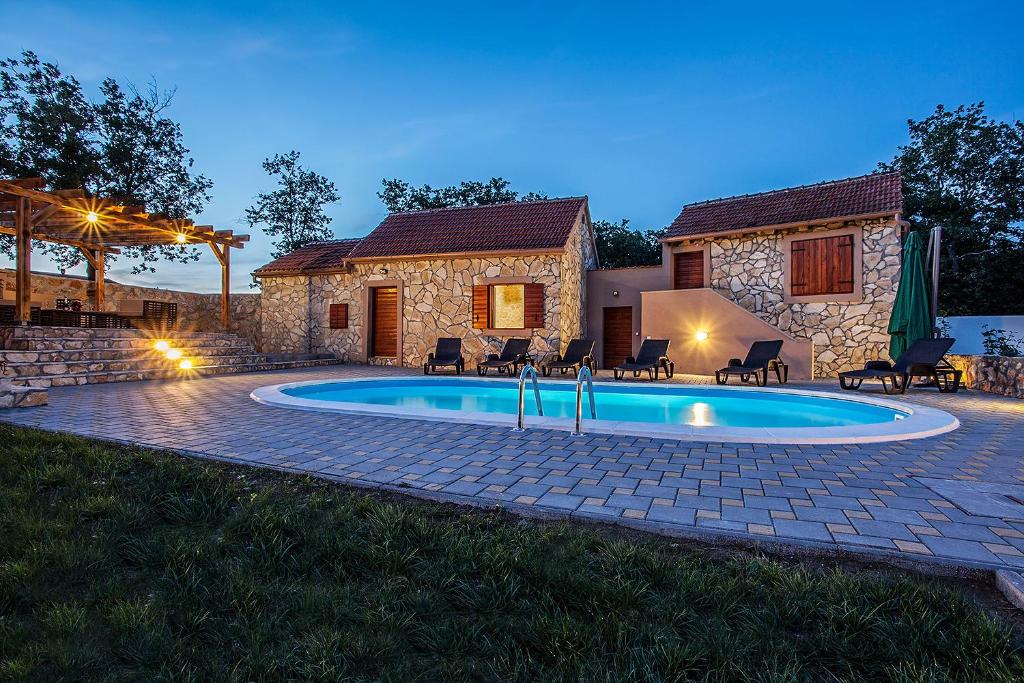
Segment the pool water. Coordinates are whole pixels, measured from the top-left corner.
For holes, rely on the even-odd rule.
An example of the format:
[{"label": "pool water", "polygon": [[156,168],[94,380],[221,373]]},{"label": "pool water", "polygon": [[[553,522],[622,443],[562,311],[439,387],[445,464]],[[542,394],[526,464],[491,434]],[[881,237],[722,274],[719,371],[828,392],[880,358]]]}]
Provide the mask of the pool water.
[{"label": "pool water", "polygon": [[[908,413],[886,406],[828,397],[802,395],[775,389],[765,391],[676,386],[613,385],[595,383],[594,387],[597,418],[604,421],[653,423],[674,425],[777,428],[836,427],[888,423],[906,418]],[[430,379],[403,378],[368,381],[344,381],[285,387],[280,392],[297,398],[351,404],[366,404],[416,410],[431,409],[516,415],[518,402],[518,383],[514,380],[497,381],[448,378]],[[575,414],[575,384],[567,382],[540,382],[544,417],[574,418]],[[528,415],[537,415],[532,387],[527,383],[525,408]],[[584,418],[589,419],[589,403],[584,395]]]}]

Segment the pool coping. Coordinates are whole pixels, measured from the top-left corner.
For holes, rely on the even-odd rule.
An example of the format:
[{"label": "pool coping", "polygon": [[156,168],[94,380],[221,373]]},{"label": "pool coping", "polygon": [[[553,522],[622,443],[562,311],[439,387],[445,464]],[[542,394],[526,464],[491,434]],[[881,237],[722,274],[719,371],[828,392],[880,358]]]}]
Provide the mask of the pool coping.
[{"label": "pool coping", "polygon": [[[633,393],[672,393],[716,390],[797,395],[878,406],[905,413],[907,418],[883,423],[836,427],[765,428],[761,427],[709,427],[655,423],[617,421],[585,418],[583,424],[584,434],[606,434],[719,443],[743,443],[817,445],[863,444],[920,439],[953,431],[961,425],[958,418],[948,412],[916,404],[910,404],[864,395],[840,396],[834,393],[791,388],[706,385],[642,385],[595,381],[595,385],[627,390]],[[301,398],[283,393],[285,389],[321,384],[339,384],[423,381],[465,381],[509,384],[510,378],[439,376],[435,375],[304,381],[263,386],[251,391],[250,398],[263,405],[317,412],[330,412],[468,424],[516,427],[516,416],[499,413],[391,406]],[[529,416],[525,427],[574,432],[575,420],[564,418]],[[567,385],[561,380],[540,380],[539,385]]]}]

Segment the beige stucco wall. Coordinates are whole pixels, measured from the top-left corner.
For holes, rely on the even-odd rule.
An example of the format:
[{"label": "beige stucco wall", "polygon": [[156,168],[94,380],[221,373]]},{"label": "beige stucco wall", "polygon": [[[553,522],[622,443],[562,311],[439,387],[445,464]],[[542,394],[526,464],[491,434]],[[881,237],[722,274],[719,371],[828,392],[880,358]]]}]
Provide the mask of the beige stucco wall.
[{"label": "beige stucco wall", "polygon": [[[472,286],[493,278],[516,277],[544,285],[544,327],[530,331],[532,351],[538,358],[560,350],[568,340],[581,334],[585,324],[585,270],[595,264],[593,244],[585,218],[574,227],[563,253],[488,257],[366,262],[353,263],[348,272],[308,276],[262,279],[262,334],[268,351],[307,351],[333,353],[351,362],[368,362],[367,317],[368,290],[375,285],[400,287],[400,356],[398,362],[407,366],[418,366],[433,349],[438,337],[462,337],[464,355],[470,367],[486,353],[497,352],[506,338],[522,334],[493,334],[471,327]],[[330,303],[348,303],[348,329],[329,330],[328,317]]]},{"label": "beige stucco wall", "polygon": [[[176,303],[178,307],[178,318],[181,329],[209,332],[220,332],[220,295],[179,291],[166,289],[128,285],[107,279],[104,288],[105,297],[103,310],[114,312],[120,300],[150,300]],[[32,273],[32,297],[49,309],[57,298],[67,298],[80,300],[90,309],[90,283],[86,278],[54,274]],[[231,331],[247,339],[256,347],[260,349],[260,295],[253,293],[232,293],[231,298]],[[0,291],[15,291],[15,272],[10,269],[0,269]]]},{"label": "beige stucco wall", "polygon": [[587,336],[595,341],[595,357],[600,365],[604,357],[603,338],[604,307],[632,307],[633,355],[638,352],[642,339],[641,332],[641,292],[665,289],[664,273],[661,267],[642,267],[596,270],[588,272],[586,279],[587,301]]},{"label": "beige stucco wall", "polygon": [[[677,245],[667,245],[663,253],[664,289],[671,285],[671,249],[700,246],[708,249],[710,258],[709,287],[791,336],[811,339],[815,345],[816,376],[833,376],[840,371],[862,366],[865,360],[886,357],[889,336],[886,331],[899,280],[901,251],[901,226],[896,219],[876,219],[822,225],[798,230],[769,232],[733,237],[710,237],[683,241]],[[862,294],[858,301],[787,302],[784,291],[784,266],[787,235],[825,232],[854,227],[860,231],[862,269],[860,274]]]}]

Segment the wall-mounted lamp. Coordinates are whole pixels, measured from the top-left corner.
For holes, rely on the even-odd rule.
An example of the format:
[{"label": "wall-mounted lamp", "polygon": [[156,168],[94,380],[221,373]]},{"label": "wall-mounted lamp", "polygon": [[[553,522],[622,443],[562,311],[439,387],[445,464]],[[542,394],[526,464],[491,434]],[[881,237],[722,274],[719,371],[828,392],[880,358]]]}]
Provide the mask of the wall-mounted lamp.
[{"label": "wall-mounted lamp", "polygon": [[617,290],[613,290],[612,292],[612,296],[614,297],[618,297],[619,295],[619,291]]},{"label": "wall-mounted lamp", "polygon": [[383,275],[387,275],[389,271],[388,272],[388,268],[384,267],[380,267],[382,268],[379,268],[378,272]]},{"label": "wall-mounted lamp", "polygon": [[698,330],[695,335],[695,339],[699,342],[705,342],[708,338],[708,333],[703,330]]}]

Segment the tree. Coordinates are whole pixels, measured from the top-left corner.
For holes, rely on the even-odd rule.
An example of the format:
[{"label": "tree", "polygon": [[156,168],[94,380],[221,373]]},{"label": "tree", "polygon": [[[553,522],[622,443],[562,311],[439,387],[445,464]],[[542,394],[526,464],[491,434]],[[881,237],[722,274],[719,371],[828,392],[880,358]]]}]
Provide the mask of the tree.
[{"label": "tree", "polygon": [[618,268],[661,264],[662,252],[660,240],[664,235],[664,230],[649,230],[643,231],[629,228],[629,219],[622,219],[618,222],[599,220],[593,222],[599,260],[602,268]]},{"label": "tree", "polygon": [[382,179],[383,188],[378,194],[390,213],[450,207],[485,205],[510,202],[538,200],[548,198],[544,194],[533,192],[520,195],[517,191],[510,189],[510,182],[500,177],[492,177],[488,182],[472,181],[464,181],[457,185],[439,188],[424,185],[417,188],[399,179]]},{"label": "tree", "polygon": [[253,205],[246,210],[246,219],[251,227],[263,224],[263,230],[267,235],[280,238],[274,245],[273,257],[277,258],[311,242],[331,239],[332,233],[328,226],[331,220],[324,210],[324,206],[340,200],[335,184],[327,178],[301,166],[299,162],[300,154],[294,150],[282,155],[277,155],[263,162],[263,168],[270,176],[279,176],[278,181],[279,188],[271,192],[258,194]]},{"label": "tree", "polygon": [[[100,87],[101,101],[95,105],[88,100],[77,78],[63,74],[58,65],[41,61],[32,51],[24,51],[20,58],[0,61],[0,172],[12,176],[41,176],[52,189],[84,188],[88,196],[115,197],[129,205],[145,205],[148,211],[179,219],[201,211],[209,200],[210,179],[191,173],[193,163],[178,124],[162,115],[173,99],[174,91],[161,92],[152,83],[144,93],[129,85],[127,92],[112,79],[105,79]],[[174,245],[123,249],[124,256],[138,259],[133,272],[154,271],[153,263],[161,258],[176,261],[195,261],[200,255],[195,247]],[[80,263],[82,258],[77,249],[49,243],[39,243],[37,248],[51,256],[62,270]],[[13,242],[9,239],[0,241],[0,250],[12,256]]]},{"label": "tree", "polygon": [[892,163],[880,163],[881,170],[898,170],[902,174],[905,214],[915,229],[925,231],[941,225],[942,237],[939,313],[945,315],[1024,314],[1024,225],[1024,123],[1017,121],[1011,123],[991,120],[985,113],[983,101],[949,110],[940,104],[932,115],[919,121],[908,120],[910,144],[900,147]]}]

